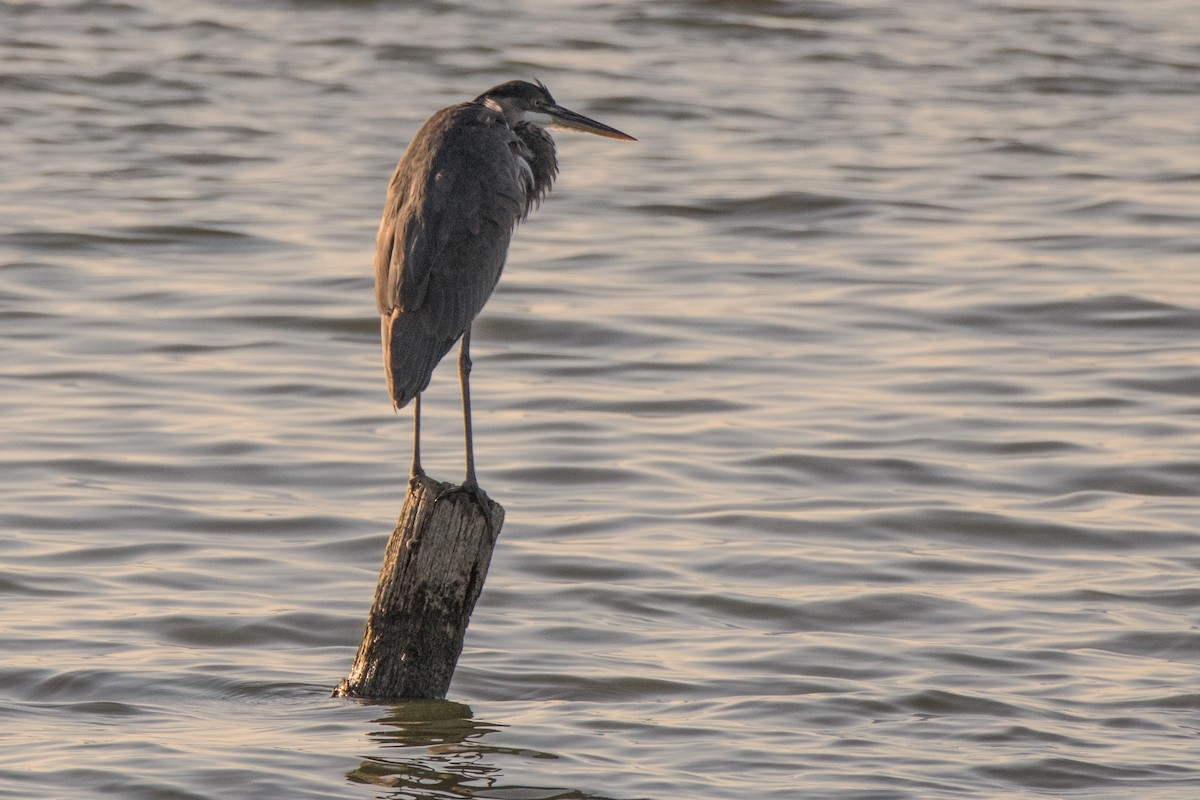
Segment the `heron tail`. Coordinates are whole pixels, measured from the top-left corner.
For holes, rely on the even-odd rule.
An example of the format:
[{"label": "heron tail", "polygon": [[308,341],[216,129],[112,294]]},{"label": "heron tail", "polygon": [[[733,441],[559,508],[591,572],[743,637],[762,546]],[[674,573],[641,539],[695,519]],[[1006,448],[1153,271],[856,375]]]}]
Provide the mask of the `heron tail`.
[{"label": "heron tail", "polygon": [[419,313],[401,313],[398,309],[381,317],[381,333],[384,366],[389,391],[394,407],[398,410],[406,406],[411,400],[428,387],[434,369],[441,359],[453,346],[458,337],[447,339],[433,334],[423,322]]}]

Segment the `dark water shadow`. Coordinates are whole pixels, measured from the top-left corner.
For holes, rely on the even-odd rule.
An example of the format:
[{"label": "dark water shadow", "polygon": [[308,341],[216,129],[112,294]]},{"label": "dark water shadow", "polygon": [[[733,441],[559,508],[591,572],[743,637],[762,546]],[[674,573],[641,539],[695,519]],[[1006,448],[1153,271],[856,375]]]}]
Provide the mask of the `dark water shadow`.
[{"label": "dark water shadow", "polygon": [[378,787],[380,800],[460,800],[464,797],[504,800],[611,800],[606,797],[576,790],[513,784],[505,779],[501,763],[506,759],[536,759],[555,761],[560,757],[553,753],[486,743],[486,739],[504,729],[505,725],[475,719],[470,706],[450,701],[419,700],[390,705],[387,715],[372,721],[380,727],[367,734],[382,752],[364,759],[357,768],[347,773],[346,778],[351,783]]}]

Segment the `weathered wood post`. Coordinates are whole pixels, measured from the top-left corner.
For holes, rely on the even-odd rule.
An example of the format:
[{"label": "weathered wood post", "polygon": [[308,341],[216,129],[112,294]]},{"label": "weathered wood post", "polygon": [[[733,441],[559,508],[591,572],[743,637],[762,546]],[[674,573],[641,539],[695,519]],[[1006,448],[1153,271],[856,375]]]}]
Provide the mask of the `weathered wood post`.
[{"label": "weathered wood post", "polygon": [[503,507],[487,498],[487,514],[478,500],[467,491],[452,491],[457,487],[422,476],[411,480],[399,520],[388,542],[373,604],[362,640],[349,675],[333,691],[334,696],[392,699],[407,698],[444,699],[462,648],[468,622],[483,585],[504,517]]}]

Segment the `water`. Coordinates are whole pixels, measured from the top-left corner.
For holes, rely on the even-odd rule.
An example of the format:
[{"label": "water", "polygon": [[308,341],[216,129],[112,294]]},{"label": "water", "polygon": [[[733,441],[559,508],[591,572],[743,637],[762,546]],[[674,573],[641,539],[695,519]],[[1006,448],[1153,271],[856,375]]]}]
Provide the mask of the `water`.
[{"label": "water", "polygon": [[[1200,790],[1200,500],[1200,285],[1198,281],[1200,21],[1189,2],[724,2],[488,4],[481,3],[0,2],[0,475],[0,798],[817,798],[1194,798]],[[638,136],[637,145],[560,134],[561,181],[543,209],[517,234],[504,280],[475,329],[475,412],[480,479],[509,514],[447,703],[380,706],[330,699],[356,648],[408,468],[409,416],[389,413],[379,359],[371,273],[372,240],[387,177],[409,136],[431,111],[513,77],[542,78],[562,103]],[[445,480],[462,470],[453,368],[444,365],[426,399],[426,467]]]}]

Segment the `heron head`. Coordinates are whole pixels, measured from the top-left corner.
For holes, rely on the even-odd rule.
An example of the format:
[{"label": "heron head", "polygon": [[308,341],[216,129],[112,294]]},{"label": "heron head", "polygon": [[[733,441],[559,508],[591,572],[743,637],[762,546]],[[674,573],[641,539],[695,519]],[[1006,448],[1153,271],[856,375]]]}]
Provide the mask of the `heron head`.
[{"label": "heron head", "polygon": [[521,123],[545,128],[581,131],[620,140],[636,141],[633,137],[557,104],[546,87],[539,81],[535,84],[517,80],[498,85],[477,97],[474,102],[485,105],[501,113],[511,127]]}]

